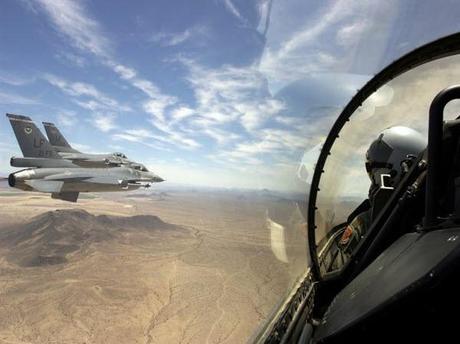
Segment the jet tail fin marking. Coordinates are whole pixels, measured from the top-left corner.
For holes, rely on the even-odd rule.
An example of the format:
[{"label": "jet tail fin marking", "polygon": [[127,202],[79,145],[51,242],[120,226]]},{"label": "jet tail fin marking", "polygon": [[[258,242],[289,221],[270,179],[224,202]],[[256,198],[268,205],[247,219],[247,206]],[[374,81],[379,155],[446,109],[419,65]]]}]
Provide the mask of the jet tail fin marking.
[{"label": "jet tail fin marking", "polygon": [[55,150],[35,124],[30,117],[12,114],[5,114],[9,119],[19,145],[24,157],[56,158],[60,158]]}]

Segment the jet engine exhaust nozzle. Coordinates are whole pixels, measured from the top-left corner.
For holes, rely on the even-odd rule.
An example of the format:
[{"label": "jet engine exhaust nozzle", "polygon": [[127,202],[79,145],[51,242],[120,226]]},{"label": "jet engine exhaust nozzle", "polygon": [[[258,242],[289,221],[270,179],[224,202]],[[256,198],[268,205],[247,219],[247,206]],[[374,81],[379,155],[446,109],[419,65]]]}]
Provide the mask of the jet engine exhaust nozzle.
[{"label": "jet engine exhaust nozzle", "polygon": [[16,183],[16,178],[14,174],[15,173],[11,173],[8,178],[8,183],[10,187],[15,187]]}]

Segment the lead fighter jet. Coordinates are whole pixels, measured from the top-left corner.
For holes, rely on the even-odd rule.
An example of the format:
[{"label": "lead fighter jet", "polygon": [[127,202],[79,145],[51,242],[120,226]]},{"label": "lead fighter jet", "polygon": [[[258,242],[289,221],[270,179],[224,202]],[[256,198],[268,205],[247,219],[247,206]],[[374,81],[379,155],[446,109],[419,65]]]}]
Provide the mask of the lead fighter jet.
[{"label": "lead fighter jet", "polygon": [[76,202],[80,192],[100,192],[123,191],[135,190],[141,187],[149,187],[151,183],[164,181],[162,178],[144,168],[139,170],[124,166],[119,167],[105,168],[32,168],[23,170],[10,174],[8,178],[8,182],[10,186],[27,191],[34,191],[47,193],[51,193],[51,197],[68,201]]},{"label": "lead fighter jet", "polygon": [[[66,152],[60,152],[49,142],[35,125],[29,117],[7,114],[9,118],[25,158],[11,158],[11,166],[28,168],[10,174],[8,180],[9,186],[28,191],[51,193],[51,197],[67,201],[76,202],[80,192],[96,192],[127,191],[137,189],[141,187],[149,187],[151,183],[162,182],[162,178],[147,169],[144,165],[127,160],[109,164],[101,158],[108,155],[97,155],[85,154],[74,151],[61,135],[61,139],[67,143]],[[77,164],[82,161],[98,167],[81,167]],[[74,159],[65,157],[65,154],[75,154]]]}]

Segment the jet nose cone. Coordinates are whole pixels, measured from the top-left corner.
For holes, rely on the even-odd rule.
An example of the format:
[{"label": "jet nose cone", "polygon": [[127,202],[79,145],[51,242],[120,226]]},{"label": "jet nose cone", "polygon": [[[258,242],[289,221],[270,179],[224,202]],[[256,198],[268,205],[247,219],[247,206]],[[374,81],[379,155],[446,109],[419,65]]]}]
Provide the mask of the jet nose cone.
[{"label": "jet nose cone", "polygon": [[153,178],[154,182],[163,182],[166,181],[162,178],[158,176],[156,176]]},{"label": "jet nose cone", "polygon": [[159,182],[161,182],[166,181],[164,179],[157,175],[153,173],[152,172],[151,177],[152,181],[157,183]]}]

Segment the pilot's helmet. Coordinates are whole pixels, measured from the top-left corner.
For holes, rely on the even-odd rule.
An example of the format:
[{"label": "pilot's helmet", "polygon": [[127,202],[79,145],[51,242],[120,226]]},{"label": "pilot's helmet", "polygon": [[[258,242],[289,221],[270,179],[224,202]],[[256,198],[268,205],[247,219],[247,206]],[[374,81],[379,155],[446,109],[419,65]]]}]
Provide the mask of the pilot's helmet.
[{"label": "pilot's helmet", "polygon": [[401,126],[395,126],[386,129],[379,135],[377,139],[372,142],[366,153],[366,169],[372,183],[371,190],[381,186],[395,187],[397,183],[402,177],[402,163],[412,157],[416,157],[427,147],[427,140],[422,134],[412,128]]}]

